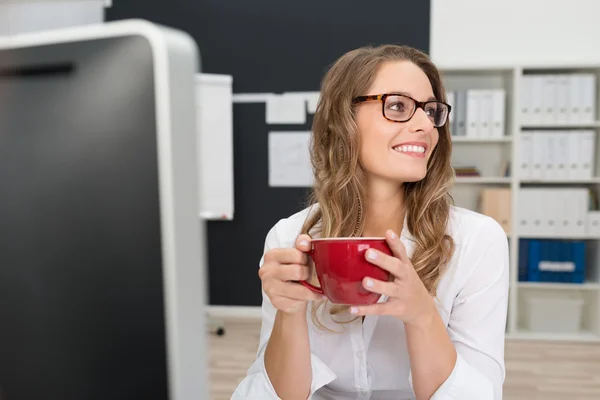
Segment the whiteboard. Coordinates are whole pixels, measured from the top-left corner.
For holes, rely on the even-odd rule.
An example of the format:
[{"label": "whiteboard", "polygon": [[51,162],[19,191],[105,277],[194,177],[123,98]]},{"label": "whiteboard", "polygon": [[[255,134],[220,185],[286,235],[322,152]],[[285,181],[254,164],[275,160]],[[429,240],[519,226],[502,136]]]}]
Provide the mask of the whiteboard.
[{"label": "whiteboard", "polygon": [[233,141],[232,77],[228,75],[210,74],[201,73],[196,76],[197,122],[197,152],[199,181],[198,185],[199,213],[200,218],[212,220],[233,220],[234,213]]}]

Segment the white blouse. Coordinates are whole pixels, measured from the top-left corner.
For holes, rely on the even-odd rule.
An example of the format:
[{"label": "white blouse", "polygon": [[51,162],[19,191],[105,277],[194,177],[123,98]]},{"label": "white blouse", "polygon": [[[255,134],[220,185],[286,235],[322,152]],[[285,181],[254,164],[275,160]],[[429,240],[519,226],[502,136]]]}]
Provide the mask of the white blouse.
[{"label": "white blouse", "polygon": [[[509,277],[508,245],[506,234],[500,225],[492,218],[458,207],[452,207],[448,229],[455,242],[454,254],[439,284],[436,305],[458,354],[454,369],[448,378],[435,393],[431,400],[501,400],[505,374],[504,357],[504,340],[507,312]],[[309,399],[403,400],[415,398],[403,322],[394,317],[384,316],[367,316],[363,323],[359,318],[351,324],[336,324],[327,312],[320,313],[322,323],[340,333],[327,332],[314,325],[309,307],[307,313],[312,364],[312,384]],[[264,352],[272,330],[276,311],[263,291],[261,334],[257,358],[232,396],[232,400],[251,399],[261,400],[278,399],[264,367]],[[266,236],[265,250],[292,247],[310,210],[306,209],[277,223]],[[412,255],[413,239],[405,225],[401,237],[408,254]]]}]

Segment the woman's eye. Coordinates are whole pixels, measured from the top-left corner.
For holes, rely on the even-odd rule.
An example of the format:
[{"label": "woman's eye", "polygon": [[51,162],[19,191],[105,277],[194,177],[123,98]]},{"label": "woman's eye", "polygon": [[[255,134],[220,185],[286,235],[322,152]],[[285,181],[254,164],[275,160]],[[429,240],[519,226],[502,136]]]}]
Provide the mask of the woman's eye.
[{"label": "woman's eye", "polygon": [[388,107],[392,110],[395,111],[402,111],[404,109],[404,105],[402,103],[398,102],[397,103],[393,103]]},{"label": "woman's eye", "polygon": [[434,106],[430,107],[426,107],[426,114],[429,116],[433,116],[435,115],[437,111],[436,107],[432,107]]}]

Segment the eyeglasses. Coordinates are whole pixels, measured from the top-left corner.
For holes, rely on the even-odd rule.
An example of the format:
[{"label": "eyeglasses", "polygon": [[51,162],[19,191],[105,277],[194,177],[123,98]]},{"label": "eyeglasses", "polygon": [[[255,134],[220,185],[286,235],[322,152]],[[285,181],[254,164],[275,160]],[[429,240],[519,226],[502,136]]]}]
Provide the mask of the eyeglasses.
[{"label": "eyeglasses", "polygon": [[352,102],[354,104],[374,100],[380,100],[382,103],[382,112],[384,117],[389,120],[395,122],[405,122],[411,119],[418,108],[422,108],[430,120],[436,128],[442,127],[447,121],[451,108],[450,104],[435,100],[423,102],[418,101],[408,96],[399,94],[381,94],[379,95],[368,95],[355,97]]}]

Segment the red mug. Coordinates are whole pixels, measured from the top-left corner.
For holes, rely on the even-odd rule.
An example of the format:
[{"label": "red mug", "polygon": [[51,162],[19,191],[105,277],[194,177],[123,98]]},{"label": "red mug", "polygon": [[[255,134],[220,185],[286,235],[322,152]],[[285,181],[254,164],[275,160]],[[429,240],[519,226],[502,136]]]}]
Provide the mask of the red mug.
[{"label": "red mug", "polygon": [[393,255],[384,238],[375,238],[347,237],[345,238],[325,238],[312,240],[312,247],[309,254],[314,263],[317,277],[321,287],[316,287],[305,281],[299,281],[302,285],[319,294],[324,294],[333,304],[358,305],[375,304],[381,295],[364,289],[362,282],[365,277],[369,277],[379,280],[388,281],[390,276],[389,272],[367,261],[364,254],[370,247],[389,255]]}]

